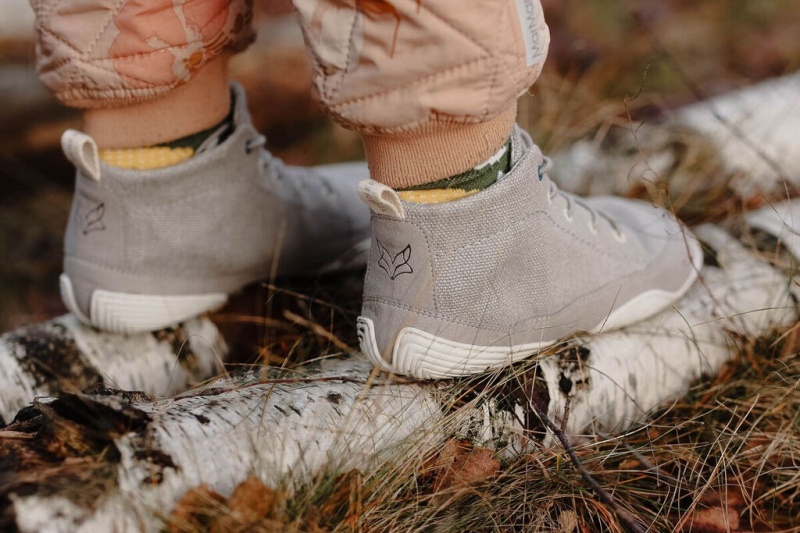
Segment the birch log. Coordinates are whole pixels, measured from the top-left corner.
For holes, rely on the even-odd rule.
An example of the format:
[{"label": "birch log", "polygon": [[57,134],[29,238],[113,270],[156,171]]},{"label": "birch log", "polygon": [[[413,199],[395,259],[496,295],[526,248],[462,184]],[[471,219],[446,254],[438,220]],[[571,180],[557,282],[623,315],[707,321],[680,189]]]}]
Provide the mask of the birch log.
[{"label": "birch log", "polygon": [[650,183],[669,178],[671,187],[681,192],[691,190],[701,180],[729,180],[728,186],[742,199],[750,199],[760,195],[777,196],[784,195],[787,187],[796,189],[800,183],[800,72],[758,84],[712,99],[687,106],[671,114],[666,121],[655,123],[629,123],[603,128],[597,137],[580,141],[555,156],[552,174],[562,187],[588,194],[625,194],[637,183]]},{"label": "birch log", "polygon": [[[288,374],[270,370],[222,379],[182,395],[166,398],[102,390],[95,394],[68,393],[38,400],[0,433],[0,445],[5,452],[0,473],[1,526],[12,526],[24,531],[156,531],[185,490],[204,483],[224,496],[249,475],[257,475],[267,484],[290,492],[321,472],[371,468],[389,458],[397,462],[410,453],[420,453],[450,436],[466,436],[503,454],[514,454],[555,441],[536,424],[531,402],[546,402],[551,418],[564,419],[568,401],[571,414],[563,421],[571,437],[625,430],[645,418],[650,410],[685,392],[693,379],[715,372],[736,353],[736,342],[768,335],[797,323],[797,278],[793,278],[800,245],[794,214],[800,212],[800,200],[763,208],[727,228],[708,225],[696,228],[708,251],[699,282],[672,309],[626,330],[571,339],[563,346],[495,376],[496,385],[475,389],[474,384],[407,382],[374,373],[364,358],[334,359]],[[774,266],[753,244],[778,250],[783,261]],[[530,386],[530,375],[539,372],[545,387]],[[25,355],[15,351],[12,359],[23,360]]]},{"label": "birch log", "polygon": [[48,322],[18,329],[0,337],[0,423],[12,420],[19,409],[31,403],[35,397],[52,395],[60,391],[78,392],[89,387],[112,387],[124,390],[142,391],[150,395],[170,396],[213,376],[221,371],[221,363],[227,352],[224,342],[215,326],[207,319],[192,320],[178,328],[140,335],[114,335],[100,332],[82,324],[70,314]]}]

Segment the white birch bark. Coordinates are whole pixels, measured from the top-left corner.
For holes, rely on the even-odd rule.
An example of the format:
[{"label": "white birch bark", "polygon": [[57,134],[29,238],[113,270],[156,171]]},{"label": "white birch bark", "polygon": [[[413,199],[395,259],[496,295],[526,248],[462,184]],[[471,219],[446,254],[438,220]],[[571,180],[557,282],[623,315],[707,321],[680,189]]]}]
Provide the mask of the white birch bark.
[{"label": "white birch bark", "polygon": [[[672,188],[684,193],[700,180],[731,180],[726,185],[745,200],[761,195],[784,197],[786,186],[797,187],[800,182],[800,72],[798,72],[681,108],[664,121],[651,123],[637,122],[603,128],[598,137],[577,142],[554,157],[553,176],[562,188],[593,195],[626,193],[634,184],[644,182],[653,183],[668,176]],[[693,160],[696,153],[701,160]]]},{"label": "white birch bark", "polygon": [[0,420],[11,421],[19,409],[30,404],[35,397],[52,395],[59,391],[77,392],[91,386],[111,387],[129,391],[141,391],[151,395],[170,396],[219,373],[227,349],[216,327],[207,319],[192,320],[178,328],[149,334],[117,335],[103,333],[82,324],[70,314],[51,321],[21,328],[0,336]]},{"label": "white birch bark", "polygon": [[[86,493],[79,497],[67,489],[38,492],[7,490],[16,526],[23,531],[156,531],[184,491],[203,483],[225,496],[246,477],[254,474],[273,487],[291,491],[322,471],[372,468],[383,460],[401,461],[409,453],[420,452],[449,436],[467,436],[504,454],[520,453],[536,443],[536,434],[524,427],[532,409],[524,399],[511,406],[488,389],[465,405],[453,406],[453,383],[418,383],[395,381],[374,373],[364,358],[357,358],[324,361],[319,368],[287,377],[246,375],[220,380],[185,395],[155,400],[142,399],[129,403],[120,396],[73,396],[41,401],[37,409],[46,414],[43,424],[72,424],[78,427],[88,421],[62,420],[71,402],[90,412],[129,421],[130,432],[109,436],[119,459],[111,465],[115,477],[87,503]],[[696,230],[712,251],[698,283],[670,310],[628,329],[571,340],[566,347],[539,361],[549,395],[548,414],[557,421],[564,418],[568,401],[570,414],[564,422],[571,437],[623,431],[645,419],[650,410],[684,393],[695,378],[715,373],[735,354],[737,340],[768,335],[797,322],[797,284],[793,269],[778,270],[720,227],[704,226]],[[797,259],[800,243],[793,213],[800,213],[800,200],[749,215],[749,225],[770,231]],[[552,435],[544,435],[544,445],[554,445]],[[20,359],[19,353],[2,357]]]},{"label": "white birch bark", "polygon": [[735,175],[732,185],[735,191],[745,199],[760,194],[779,194],[784,192],[787,184],[794,186],[800,185],[800,86],[800,72],[760,83],[729,94],[682,108],[673,119],[673,123],[689,127],[705,139],[709,140],[717,150],[727,171]]}]

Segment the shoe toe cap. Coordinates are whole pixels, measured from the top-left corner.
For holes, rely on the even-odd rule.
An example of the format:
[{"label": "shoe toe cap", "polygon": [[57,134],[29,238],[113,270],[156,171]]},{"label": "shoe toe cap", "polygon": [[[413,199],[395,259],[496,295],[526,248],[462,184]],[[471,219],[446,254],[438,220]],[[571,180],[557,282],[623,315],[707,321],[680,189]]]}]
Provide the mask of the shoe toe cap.
[{"label": "shoe toe cap", "polygon": [[668,273],[661,281],[668,285],[677,284],[681,285],[687,278],[695,276],[702,265],[702,249],[694,234],[671,213],[662,208],[656,207],[647,202],[613,197],[599,197],[586,200],[594,208],[608,216],[628,238],[636,242],[645,258],[647,265],[659,265],[658,271]]}]

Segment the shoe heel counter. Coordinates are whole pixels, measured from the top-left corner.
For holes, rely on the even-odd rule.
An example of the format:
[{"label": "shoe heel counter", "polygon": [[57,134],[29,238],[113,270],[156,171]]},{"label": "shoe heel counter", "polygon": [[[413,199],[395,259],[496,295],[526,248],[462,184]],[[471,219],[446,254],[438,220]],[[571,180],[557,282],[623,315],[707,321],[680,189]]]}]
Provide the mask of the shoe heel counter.
[{"label": "shoe heel counter", "polygon": [[427,238],[422,230],[410,222],[394,220],[378,216],[372,216],[371,244],[365,280],[364,299],[377,299],[391,304],[431,313],[435,311],[432,263]]},{"label": "shoe heel counter", "polygon": [[122,224],[121,206],[115,194],[101,182],[88,178],[78,171],[76,178],[75,192],[66,231],[64,245],[65,255],[81,261],[85,261],[115,269],[122,269],[124,265],[124,235]]}]

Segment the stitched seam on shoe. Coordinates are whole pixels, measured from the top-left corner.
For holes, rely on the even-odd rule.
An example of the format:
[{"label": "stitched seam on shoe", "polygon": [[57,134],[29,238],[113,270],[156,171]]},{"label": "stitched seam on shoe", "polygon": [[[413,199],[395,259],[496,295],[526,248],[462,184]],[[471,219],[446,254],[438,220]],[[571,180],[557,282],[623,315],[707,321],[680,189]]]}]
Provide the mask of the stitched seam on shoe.
[{"label": "stitched seam on shoe", "polygon": [[553,218],[550,213],[546,211],[542,211],[550,220],[553,224],[555,226],[568,234],[597,253],[612,259],[617,259],[621,258],[638,265],[645,266],[649,264],[648,262],[643,262],[639,259],[630,256],[629,254],[622,252],[618,255],[614,255],[606,252],[592,243],[579,236],[578,234],[559,224],[556,219]]},{"label": "stitched seam on shoe", "polygon": [[487,235],[477,240],[469,242],[462,246],[454,249],[449,253],[438,254],[435,256],[437,264],[442,261],[441,257],[444,255],[451,257],[467,249],[496,238],[501,235],[508,234],[510,230],[521,226],[528,222],[538,214],[542,214],[549,219],[554,226],[589,248],[593,251],[610,259],[618,260],[622,259],[644,267],[650,263],[643,263],[639,260],[631,257],[627,254],[614,255],[603,250],[566,228],[558,224],[548,211],[538,209],[529,213],[523,218],[519,219],[513,224],[493,233]]},{"label": "stitched seam on shoe", "polygon": [[434,309],[434,313],[438,313],[438,293],[434,267],[432,259],[432,248],[426,231],[422,228],[413,224],[409,220],[409,223],[415,226],[422,234],[425,242],[431,281],[432,301]]},{"label": "stitched seam on shoe", "polygon": [[477,329],[482,329],[499,332],[505,332],[505,330],[491,327],[477,326],[473,323],[447,317],[408,305],[402,303],[398,301],[376,296],[366,296],[362,299],[366,302],[372,302],[379,303],[406,310],[411,311],[423,316],[450,323]]},{"label": "stitched seam on shoe", "polygon": [[[561,313],[570,306],[589,300],[592,296],[616,282],[612,280],[600,287],[572,301],[555,312],[532,319],[527,319],[517,323],[515,323],[515,329],[518,325],[523,327],[537,320],[549,320]],[[607,314],[620,307],[615,303],[615,308],[607,310]],[[641,292],[630,297],[632,299],[646,291]]]}]

